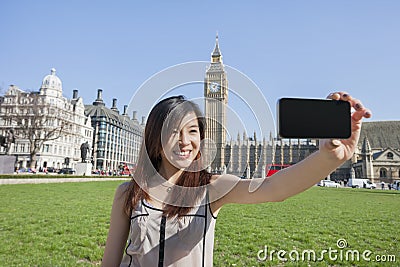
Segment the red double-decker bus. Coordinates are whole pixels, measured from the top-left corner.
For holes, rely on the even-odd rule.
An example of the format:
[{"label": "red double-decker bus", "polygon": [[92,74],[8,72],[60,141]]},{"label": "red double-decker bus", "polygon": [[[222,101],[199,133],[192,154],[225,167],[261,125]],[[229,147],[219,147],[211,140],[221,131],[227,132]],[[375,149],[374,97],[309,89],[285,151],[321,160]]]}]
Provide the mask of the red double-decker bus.
[{"label": "red double-decker bus", "polygon": [[281,170],[290,166],[289,164],[269,164],[268,166],[267,164],[266,176],[268,177]]}]

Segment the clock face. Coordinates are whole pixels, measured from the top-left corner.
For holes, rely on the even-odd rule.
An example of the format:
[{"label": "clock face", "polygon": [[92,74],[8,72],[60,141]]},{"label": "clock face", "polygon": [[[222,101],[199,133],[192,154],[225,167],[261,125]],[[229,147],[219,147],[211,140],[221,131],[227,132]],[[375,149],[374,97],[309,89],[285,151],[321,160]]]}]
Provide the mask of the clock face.
[{"label": "clock face", "polygon": [[214,93],[219,91],[220,89],[220,85],[218,83],[214,82],[212,82],[211,84],[210,82],[210,87],[209,87],[211,92],[215,92]]}]

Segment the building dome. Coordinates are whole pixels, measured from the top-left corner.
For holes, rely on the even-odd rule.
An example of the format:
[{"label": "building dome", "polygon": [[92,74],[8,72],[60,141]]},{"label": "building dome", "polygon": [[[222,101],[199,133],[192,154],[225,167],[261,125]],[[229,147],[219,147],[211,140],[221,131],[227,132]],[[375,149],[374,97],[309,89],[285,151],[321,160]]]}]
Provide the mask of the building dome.
[{"label": "building dome", "polygon": [[51,74],[44,77],[41,87],[43,89],[53,89],[57,90],[62,91],[62,83],[60,79],[56,76],[56,71],[53,67],[51,70]]}]

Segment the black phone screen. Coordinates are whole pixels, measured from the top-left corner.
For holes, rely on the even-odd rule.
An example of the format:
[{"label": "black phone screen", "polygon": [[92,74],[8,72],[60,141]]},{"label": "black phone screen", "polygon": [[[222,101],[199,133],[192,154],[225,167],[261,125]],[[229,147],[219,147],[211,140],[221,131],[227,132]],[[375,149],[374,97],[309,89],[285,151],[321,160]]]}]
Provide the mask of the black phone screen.
[{"label": "black phone screen", "polygon": [[350,137],[351,133],[351,117],[350,102],[338,100],[318,99],[290,98],[281,98],[278,102],[278,133],[283,138],[332,138],[345,139]]}]

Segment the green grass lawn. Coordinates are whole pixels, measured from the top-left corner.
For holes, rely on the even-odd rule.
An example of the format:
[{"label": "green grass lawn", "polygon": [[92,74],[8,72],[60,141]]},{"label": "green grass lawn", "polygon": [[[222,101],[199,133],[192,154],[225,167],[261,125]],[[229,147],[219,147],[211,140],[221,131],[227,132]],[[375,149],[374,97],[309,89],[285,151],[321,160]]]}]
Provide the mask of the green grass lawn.
[{"label": "green grass lawn", "polygon": [[[254,205],[228,205],[221,210],[217,220],[214,255],[214,266],[369,266],[380,265],[375,260],[375,255],[384,256],[396,255],[396,262],[387,262],[384,266],[400,266],[399,241],[400,217],[399,213],[400,193],[393,191],[354,189],[317,188],[316,187],[283,202]],[[121,181],[93,182],[54,184],[4,185],[0,186],[1,205],[0,210],[0,266],[91,266],[100,264],[106,238],[110,213],[114,190]],[[301,255],[304,250],[314,250],[318,259],[322,250],[337,249],[337,260],[331,260],[327,252],[322,261],[301,261]],[[371,250],[370,261],[346,261],[345,255],[348,250],[356,250],[361,253],[367,250]],[[263,258],[264,252],[257,257],[258,252],[266,247],[268,255],[273,249],[286,251],[287,262],[279,261],[277,253],[272,254],[273,260]],[[339,249],[336,242],[340,239],[346,239],[347,247]],[[300,261],[294,262],[290,261],[289,252],[294,258],[296,250],[299,254]],[[340,261],[340,252],[343,256]]]}]

